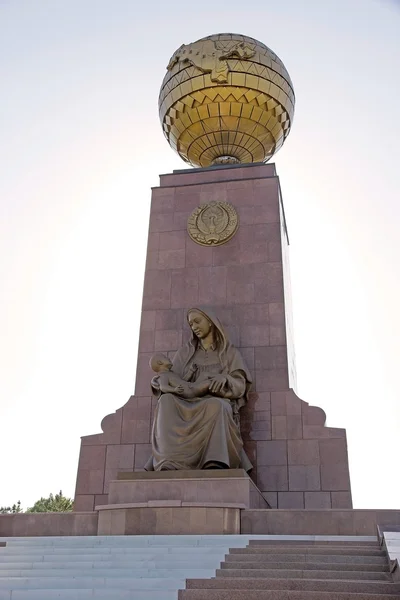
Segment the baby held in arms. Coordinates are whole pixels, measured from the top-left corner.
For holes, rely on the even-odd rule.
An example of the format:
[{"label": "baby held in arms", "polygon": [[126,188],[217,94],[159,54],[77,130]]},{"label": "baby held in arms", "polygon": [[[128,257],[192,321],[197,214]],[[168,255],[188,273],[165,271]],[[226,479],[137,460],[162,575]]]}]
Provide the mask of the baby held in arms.
[{"label": "baby held in arms", "polygon": [[[205,395],[208,391],[211,377],[201,381],[190,383],[182,378],[172,371],[172,363],[166,355],[162,354],[154,354],[150,360],[150,366],[154,372],[159,376],[157,377],[161,393],[172,393],[180,396],[186,399],[190,399]],[[193,363],[186,377],[189,380],[197,368]]]}]

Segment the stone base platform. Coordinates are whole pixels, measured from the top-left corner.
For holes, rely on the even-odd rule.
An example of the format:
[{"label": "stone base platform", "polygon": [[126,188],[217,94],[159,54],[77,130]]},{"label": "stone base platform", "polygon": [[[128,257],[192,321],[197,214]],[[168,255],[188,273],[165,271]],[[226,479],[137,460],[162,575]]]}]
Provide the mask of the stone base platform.
[{"label": "stone base platform", "polygon": [[130,502],[167,501],[180,501],[186,503],[209,503],[230,504],[234,503],[242,508],[269,508],[269,505],[255,484],[243,469],[219,469],[215,470],[187,470],[171,471],[118,473],[117,480],[110,482],[108,505]]},{"label": "stone base platform", "polygon": [[[216,523],[216,517],[212,510],[219,509],[221,522],[227,524],[222,526],[222,531],[226,532],[234,530],[243,535],[276,535],[280,536],[295,535],[305,536],[328,535],[357,536],[361,535],[376,536],[378,525],[382,531],[388,531],[400,526],[400,510],[344,509],[311,510],[281,509],[242,509],[230,504],[209,506],[204,503],[200,506],[195,504],[183,508],[190,508],[194,519],[205,522],[207,533],[211,528],[210,522]],[[101,519],[101,513],[105,514],[107,510],[104,506],[102,510],[90,512],[5,514],[0,516],[0,537],[83,536],[96,536],[100,530],[98,524]],[[169,510],[176,524],[175,509],[183,507],[170,505],[163,508]],[[240,530],[236,519],[232,520],[232,511],[240,512]],[[165,511],[162,523],[167,523],[170,517],[166,517],[169,511]],[[146,504],[135,509],[156,508]],[[204,520],[204,514],[210,514],[210,521]],[[106,528],[108,516],[100,527]],[[119,509],[130,510],[130,504]],[[213,509],[201,512],[202,508]],[[144,512],[138,513],[144,518]],[[117,522],[122,517],[116,517]],[[127,522],[129,526],[131,516]]]},{"label": "stone base platform", "polygon": [[169,534],[240,534],[240,511],[249,508],[260,508],[267,509],[269,505],[253,482],[243,469],[232,470],[175,471],[119,473],[118,480],[110,482],[108,504],[95,507],[99,513],[98,528],[98,535],[128,535],[137,534],[146,535]]},{"label": "stone base platform", "polygon": [[146,506],[135,505],[119,507],[115,505],[110,507],[99,507],[98,535],[183,535],[240,534],[240,507],[233,505],[229,507],[220,505],[192,504],[171,506],[164,502],[161,506]]}]

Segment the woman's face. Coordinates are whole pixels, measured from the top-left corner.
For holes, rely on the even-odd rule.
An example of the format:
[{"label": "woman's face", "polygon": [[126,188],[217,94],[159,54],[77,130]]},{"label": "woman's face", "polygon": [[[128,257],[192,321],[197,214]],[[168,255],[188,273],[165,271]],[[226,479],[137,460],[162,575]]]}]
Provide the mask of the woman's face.
[{"label": "woman's face", "polygon": [[192,330],[196,336],[200,339],[204,339],[208,336],[212,329],[212,323],[202,314],[194,311],[189,313],[188,317],[189,325]]}]

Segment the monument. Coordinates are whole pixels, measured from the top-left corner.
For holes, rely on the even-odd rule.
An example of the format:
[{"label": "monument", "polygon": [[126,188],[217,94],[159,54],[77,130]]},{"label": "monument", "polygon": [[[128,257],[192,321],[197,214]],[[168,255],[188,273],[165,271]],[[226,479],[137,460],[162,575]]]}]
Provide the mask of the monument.
[{"label": "monument", "polygon": [[102,419],[102,433],[82,437],[74,511],[99,511],[99,533],[166,533],[195,531],[189,524],[202,522],[199,532],[240,531],[240,511],[247,509],[348,509],[352,506],[345,430],[325,426],[325,412],[297,398],[292,328],[287,226],[275,164],[265,164],[283,144],[291,129],[295,99],[291,79],[281,60],[261,42],[243,35],[217,34],[180,47],[169,60],[159,96],[160,121],[168,142],[191,167],[160,176],[160,185],[152,190],[152,196],[135,393],[124,406]]}]

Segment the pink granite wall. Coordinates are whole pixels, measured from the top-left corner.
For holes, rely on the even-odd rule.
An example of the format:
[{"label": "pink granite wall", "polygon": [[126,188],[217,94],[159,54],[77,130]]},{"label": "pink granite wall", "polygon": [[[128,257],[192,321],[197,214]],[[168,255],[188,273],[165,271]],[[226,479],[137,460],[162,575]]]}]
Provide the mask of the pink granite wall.
[{"label": "pink granite wall", "polygon": [[[124,406],[102,420],[103,433],[83,437],[76,486],[75,510],[93,510],[95,505],[106,503],[109,482],[120,471],[141,470],[150,454],[150,431],[153,408],[149,384],[152,373],[147,363],[155,350],[173,354],[187,338],[186,311],[193,306],[213,307],[228,330],[231,339],[242,353],[254,377],[254,388],[249,405],[242,412],[242,432],[246,449],[254,465],[252,477],[273,508],[351,508],[351,501],[345,430],[324,427],[325,415],[320,409],[312,409],[289,390],[288,352],[286,330],[282,242],[286,243],[280,208],[279,182],[273,165],[248,165],[208,170],[189,170],[161,176],[161,186],[153,189],[135,394]],[[201,246],[192,241],[187,232],[187,218],[198,205],[212,200],[232,203],[239,216],[240,224],[236,235],[225,245],[214,247]]]},{"label": "pink granite wall", "polygon": [[84,512],[80,513],[76,512],[56,513],[34,513],[0,514],[0,537],[57,536],[90,536],[97,535],[98,523],[98,512]]}]

